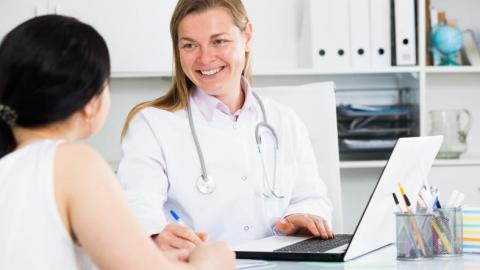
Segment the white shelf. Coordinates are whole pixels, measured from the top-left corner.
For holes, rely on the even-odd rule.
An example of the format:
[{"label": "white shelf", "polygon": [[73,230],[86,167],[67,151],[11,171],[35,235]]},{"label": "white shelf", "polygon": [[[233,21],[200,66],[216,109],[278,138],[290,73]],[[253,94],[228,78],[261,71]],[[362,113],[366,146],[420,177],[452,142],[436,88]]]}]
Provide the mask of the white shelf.
[{"label": "white shelf", "polygon": [[[323,75],[344,75],[367,74],[386,74],[409,73],[418,73],[422,69],[418,66],[411,66],[407,67],[396,67],[376,68],[356,69],[326,70],[304,69],[295,69],[273,70],[253,70],[253,76],[261,77],[284,76],[300,76]],[[111,76],[113,78],[168,78],[172,77],[172,72],[165,71],[163,72],[113,72]]]},{"label": "white shelf", "polygon": [[445,73],[459,74],[480,73],[480,66],[429,66],[424,68],[427,74],[447,74]]},{"label": "white shelf", "polygon": [[335,69],[327,70],[305,69],[277,70],[253,70],[253,76],[290,76],[313,75],[344,75],[367,74],[385,74],[408,73],[415,73],[420,71],[420,66],[411,66],[409,67],[385,67],[375,68],[349,69]]},{"label": "white shelf", "polygon": [[[253,71],[253,75],[259,77],[290,76],[307,76],[336,75],[377,74],[415,73],[424,71],[428,74],[471,74],[480,73],[480,66],[429,66],[425,67],[415,66],[409,67],[399,67],[377,68],[338,70],[295,69],[279,70],[263,70]],[[172,72],[166,72],[113,72],[111,78],[168,78],[172,77]]]},{"label": "white shelf", "polygon": [[380,168],[384,167],[387,161],[385,160],[373,160],[371,161],[341,161],[340,164],[340,168],[343,169],[348,169],[367,168]]},{"label": "white shelf", "polygon": [[[435,159],[433,166],[440,166],[444,167],[451,166],[480,166],[480,156],[468,156],[468,157],[456,159]],[[340,161],[340,169],[348,169],[369,168],[383,168],[387,161],[385,160],[374,160],[370,161]]]}]

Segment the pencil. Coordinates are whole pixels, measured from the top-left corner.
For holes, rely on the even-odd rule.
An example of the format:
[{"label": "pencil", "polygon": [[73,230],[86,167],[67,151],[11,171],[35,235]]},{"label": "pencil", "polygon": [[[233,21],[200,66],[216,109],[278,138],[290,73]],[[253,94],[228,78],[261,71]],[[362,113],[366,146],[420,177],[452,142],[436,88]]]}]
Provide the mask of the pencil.
[{"label": "pencil", "polygon": [[410,207],[410,202],[401,183],[398,183],[400,191],[405,201],[406,205],[406,211],[409,216],[409,220],[412,227],[415,232],[415,236],[420,246],[421,251],[424,256],[428,256],[427,255],[425,248],[425,244],[421,234],[415,222],[415,221],[411,215],[412,214],[409,207]]},{"label": "pencil", "polygon": [[435,220],[436,219],[432,219],[432,226],[435,231],[439,237],[440,239],[440,240],[447,251],[449,253],[453,253],[453,249],[450,243],[442,231],[439,227]]},{"label": "pencil", "polygon": [[[403,213],[403,211],[400,204],[398,199],[395,193],[392,193],[393,198],[395,203],[399,210],[399,213]],[[406,229],[408,235],[412,244],[412,246],[415,246],[415,239],[412,234],[412,231],[408,229]],[[418,253],[418,249],[414,249],[416,253]]]}]

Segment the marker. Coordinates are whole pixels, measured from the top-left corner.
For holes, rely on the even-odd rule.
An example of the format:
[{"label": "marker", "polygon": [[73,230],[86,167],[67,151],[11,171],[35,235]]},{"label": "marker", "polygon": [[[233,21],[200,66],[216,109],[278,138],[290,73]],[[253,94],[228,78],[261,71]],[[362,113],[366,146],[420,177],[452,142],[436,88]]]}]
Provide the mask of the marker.
[{"label": "marker", "polygon": [[174,210],[170,210],[170,214],[175,221],[180,225],[187,227],[188,227],[183,221],[180,217]]},{"label": "marker", "polygon": [[401,207],[398,199],[395,193],[392,193],[394,201],[399,210],[399,213],[403,213],[403,211]]}]

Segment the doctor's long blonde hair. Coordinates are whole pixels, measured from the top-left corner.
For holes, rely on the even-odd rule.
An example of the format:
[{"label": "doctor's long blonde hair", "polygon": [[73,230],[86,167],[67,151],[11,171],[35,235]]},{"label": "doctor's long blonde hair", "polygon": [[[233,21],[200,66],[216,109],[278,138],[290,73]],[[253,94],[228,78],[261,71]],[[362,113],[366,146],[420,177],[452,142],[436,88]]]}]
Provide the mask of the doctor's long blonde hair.
[{"label": "doctor's long blonde hair", "polygon": [[[245,8],[241,0],[179,0],[173,13],[170,23],[170,31],[172,44],[174,55],[174,71],[171,84],[166,94],[156,99],[138,104],[129,113],[123,128],[121,138],[125,136],[132,118],[142,109],[148,107],[153,107],[170,111],[176,111],[186,107],[189,97],[189,91],[194,85],[192,81],[188,78],[182,69],[180,61],[178,43],[178,31],[179,25],[183,18],[192,13],[197,13],[205,11],[212,8],[220,7],[226,9],[232,17],[234,23],[243,33],[249,21]],[[245,52],[245,65],[242,74],[247,80],[251,81],[251,67],[250,62],[251,56],[250,52]]]}]

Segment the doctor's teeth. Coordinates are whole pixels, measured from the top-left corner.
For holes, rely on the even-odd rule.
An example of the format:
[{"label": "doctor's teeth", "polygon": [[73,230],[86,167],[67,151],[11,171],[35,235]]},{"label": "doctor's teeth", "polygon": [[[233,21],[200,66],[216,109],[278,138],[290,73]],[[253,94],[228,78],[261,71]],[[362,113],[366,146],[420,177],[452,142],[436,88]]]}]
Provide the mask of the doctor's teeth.
[{"label": "doctor's teeth", "polygon": [[206,70],[201,70],[202,75],[212,75],[218,73],[221,69],[222,68],[218,68],[214,69]]}]

